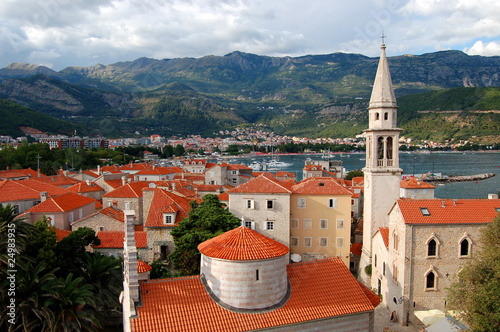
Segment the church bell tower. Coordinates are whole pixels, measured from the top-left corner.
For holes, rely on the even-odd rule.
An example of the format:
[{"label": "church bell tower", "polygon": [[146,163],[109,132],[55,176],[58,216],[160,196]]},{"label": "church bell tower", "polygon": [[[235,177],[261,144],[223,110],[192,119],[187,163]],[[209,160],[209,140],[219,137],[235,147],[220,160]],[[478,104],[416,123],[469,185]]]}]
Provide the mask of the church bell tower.
[{"label": "church bell tower", "polygon": [[399,134],[403,130],[397,127],[397,105],[388,64],[385,51],[386,47],[382,43],[381,53],[369,105],[369,128],[364,131],[366,142],[366,164],[364,170],[364,194],[363,237],[363,245],[359,277],[368,284],[369,276],[365,273],[364,268],[372,263],[372,236],[381,227],[388,227],[388,213],[399,196],[400,182],[402,171],[399,167]]}]

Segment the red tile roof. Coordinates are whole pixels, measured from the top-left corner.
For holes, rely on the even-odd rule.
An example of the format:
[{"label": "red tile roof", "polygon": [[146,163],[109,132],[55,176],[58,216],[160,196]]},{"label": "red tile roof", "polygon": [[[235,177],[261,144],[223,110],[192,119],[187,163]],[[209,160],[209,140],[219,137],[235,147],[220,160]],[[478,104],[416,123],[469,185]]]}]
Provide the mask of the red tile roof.
[{"label": "red tile roof", "polygon": [[362,243],[352,243],[351,245],[350,252],[356,255],[361,256],[362,252]]},{"label": "red tile roof", "polygon": [[24,178],[28,178],[31,176],[23,172],[16,170],[0,170],[0,179],[9,179]]},{"label": "red tile roof", "polygon": [[61,241],[64,238],[71,234],[71,231],[67,230],[63,230],[61,229],[55,228],[55,230],[57,241]]},{"label": "red tile roof", "polygon": [[[139,332],[145,331],[150,332],[164,331],[167,326],[169,331],[208,331],[217,332],[257,330],[285,325],[302,323],[308,321],[326,319],[333,317],[373,311],[380,301],[368,290],[357,281],[339,258],[324,259],[287,265],[287,270],[291,288],[290,298],[282,307],[267,312],[241,313],[225,309],[212,300],[202,283],[199,276],[169,279],[158,279],[145,282],[141,284],[142,306],[137,307],[139,317],[131,319],[134,331]],[[356,316],[351,319],[356,320]]]},{"label": "red tile roof", "polygon": [[300,182],[292,187],[294,194],[315,195],[345,195],[352,196],[352,192],[346,188],[342,186],[333,178],[328,178],[312,177],[304,180]]},{"label": "red tile roof", "polygon": [[136,182],[128,183],[108,193],[103,195],[103,197],[120,198],[137,198],[143,196],[142,189],[149,187],[149,183],[144,181],[140,181]]},{"label": "red tile roof", "polygon": [[72,193],[67,193],[60,196],[55,197],[51,197],[27,210],[26,212],[38,213],[53,212],[67,212],[91,204],[95,204],[96,200],[92,198],[86,197],[78,194]]},{"label": "red tile roof", "polygon": [[100,177],[99,176],[97,173],[89,170],[86,170],[82,172],[82,173],[90,176],[96,178]]},{"label": "red tile roof", "polygon": [[381,227],[380,226],[379,231],[382,237],[385,247],[388,248],[389,246],[389,228],[387,227]]},{"label": "red tile roof", "polygon": [[149,271],[152,270],[153,267],[145,262],[139,259],[138,258],[137,265],[137,272],[140,273],[144,273]]},{"label": "red tile roof", "polygon": [[[102,248],[100,249],[109,248],[124,248],[124,232],[120,231],[99,231],[96,235],[101,241],[100,245],[93,247],[96,248]],[[135,236],[136,248],[147,248],[147,233],[143,231],[136,231]]]},{"label": "red tile roof", "polygon": [[[461,199],[457,200],[449,199],[399,199],[397,202],[403,216],[405,223],[410,224],[464,224],[487,223],[492,221],[498,214],[498,209],[500,209],[500,199]],[[428,211],[428,215],[424,215],[426,211]]]},{"label": "red tile roof", "polygon": [[177,173],[177,168],[171,167],[154,167],[156,168],[148,169],[144,169],[134,174],[137,175],[163,175],[168,174]]},{"label": "red tile roof", "polygon": [[150,169],[152,166],[146,163],[131,163],[121,166],[119,166],[119,169],[123,171],[138,171],[148,169]]},{"label": "red tile roof", "polygon": [[110,206],[99,211],[97,212],[106,215],[115,219],[119,221],[124,222],[124,213],[120,209]]},{"label": "red tile roof", "polygon": [[82,181],[72,186],[67,188],[67,190],[68,190],[75,193],[84,193],[95,192],[104,191],[104,189],[96,184],[92,183],[89,185],[84,181]]},{"label": "red tile roof", "polygon": [[289,252],[288,247],[280,243],[244,226],[240,226],[223,234],[199,244],[198,249],[201,253],[209,257],[230,260],[259,260],[282,256]]},{"label": "red tile roof", "polygon": [[291,193],[290,185],[284,182],[278,180],[273,177],[267,176],[263,174],[249,181],[240,185],[235,188],[228,191],[228,193],[287,193]]},{"label": "red tile roof", "polygon": [[229,194],[225,192],[224,192],[220,194],[219,193],[218,197],[220,201],[229,201]]},{"label": "red tile roof", "polygon": [[406,189],[433,189],[436,187],[424,181],[422,181],[416,178],[412,177],[413,178],[408,178],[400,181],[400,187]]},{"label": "red tile roof", "polygon": [[207,192],[214,192],[218,191],[222,188],[221,185],[214,185],[205,184],[201,185],[194,185],[195,187],[198,191]]},{"label": "red tile roof", "polygon": [[53,196],[62,195],[69,192],[65,189],[49,184],[47,184],[29,179],[30,180],[20,180],[16,181],[12,180],[8,180],[0,181],[0,202],[6,202],[20,200],[40,200],[40,192],[47,192],[49,196]]},{"label": "red tile roof", "polygon": [[58,186],[70,186],[75,184],[79,181],[74,179],[67,177],[63,175],[52,175],[54,176],[50,176],[34,177],[32,178],[33,180],[53,185]]},{"label": "red tile roof", "polygon": [[353,177],[352,180],[354,186],[363,186],[364,184],[364,177]]},{"label": "red tile roof", "polygon": [[[148,216],[144,226],[149,227],[170,227],[177,226],[182,219],[187,217],[190,209],[190,202],[185,198],[168,191],[158,188],[148,189],[154,191]],[[164,220],[163,213],[176,213],[176,219],[173,225],[165,225]]]}]

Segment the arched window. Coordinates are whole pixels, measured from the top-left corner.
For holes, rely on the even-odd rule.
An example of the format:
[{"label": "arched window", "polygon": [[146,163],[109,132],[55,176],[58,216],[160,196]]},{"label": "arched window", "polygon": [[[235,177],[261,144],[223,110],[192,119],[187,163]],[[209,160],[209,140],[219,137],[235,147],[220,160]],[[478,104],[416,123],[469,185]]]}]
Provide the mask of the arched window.
[{"label": "arched window", "polygon": [[375,115],[375,120],[379,120],[380,117],[378,112],[376,112]]},{"label": "arched window", "polygon": [[460,256],[468,256],[469,254],[469,241],[467,239],[463,239],[460,244]]},{"label": "arched window", "polygon": [[436,284],[435,275],[432,271],[428,273],[426,277],[426,289],[434,289]]},{"label": "arched window", "polygon": [[384,157],[384,141],[383,137],[379,137],[377,141],[377,151],[378,159],[383,159]]},{"label": "arched window", "polygon": [[385,112],[384,115],[384,120],[388,120],[388,112]]},{"label": "arched window", "polygon": [[427,246],[427,256],[428,256],[432,257],[437,255],[437,244],[435,239],[431,239],[428,243]]},{"label": "arched window", "polygon": [[377,255],[375,255],[374,258],[374,266],[377,267]]},{"label": "arched window", "polygon": [[388,137],[387,140],[387,146],[386,151],[387,159],[392,159],[393,157],[393,139],[392,137]]},{"label": "arched window", "polygon": [[437,258],[439,255],[439,247],[441,243],[440,242],[435,233],[432,233],[430,237],[428,239],[426,243],[427,247],[427,258]]}]

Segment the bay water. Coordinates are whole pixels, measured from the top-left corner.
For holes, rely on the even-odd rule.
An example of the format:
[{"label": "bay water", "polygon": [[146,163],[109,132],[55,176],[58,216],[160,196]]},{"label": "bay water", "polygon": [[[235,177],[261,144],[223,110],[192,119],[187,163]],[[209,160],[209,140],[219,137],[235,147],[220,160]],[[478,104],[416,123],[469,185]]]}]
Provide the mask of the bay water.
[{"label": "bay water", "polygon": [[[429,173],[438,173],[449,176],[470,175],[493,173],[497,175],[486,180],[448,183],[436,186],[435,193],[436,198],[466,199],[487,198],[489,194],[498,194],[500,190],[500,152],[433,152],[431,153],[400,153],[400,166],[403,170],[403,174],[407,175]],[[321,154],[301,154],[299,155],[274,155],[275,159],[291,164],[290,166],[281,168],[280,170],[295,173],[297,180],[302,180],[302,169],[307,158],[314,160],[323,160]],[[362,169],[366,162],[364,153],[330,154],[330,160],[341,160],[346,171]],[[254,161],[269,161],[272,157],[256,155],[230,159],[229,163],[236,163],[248,165]]]}]

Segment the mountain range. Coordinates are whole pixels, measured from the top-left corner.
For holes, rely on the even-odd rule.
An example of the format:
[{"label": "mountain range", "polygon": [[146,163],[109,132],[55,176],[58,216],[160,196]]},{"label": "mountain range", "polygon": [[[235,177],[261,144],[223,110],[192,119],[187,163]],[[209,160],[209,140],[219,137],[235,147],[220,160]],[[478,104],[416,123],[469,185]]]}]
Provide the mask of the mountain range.
[{"label": "mountain range", "polygon": [[[340,137],[353,136],[366,128],[366,111],[378,60],[363,55],[338,53],[297,57],[270,57],[238,52],[233,52],[224,56],[207,56],[200,58],[165,59],[161,60],[146,58],[106,65],[99,64],[91,67],[68,67],[58,72],[42,66],[14,63],[0,70],[0,97],[24,105],[48,115],[68,121],[90,135],[123,136],[138,132],[142,135],[157,133],[162,135],[189,134],[213,135],[217,131],[240,125],[256,125],[283,134],[316,137]],[[492,136],[491,131],[498,127],[498,113],[490,112],[490,119],[475,111],[492,111],[499,110],[500,57],[471,56],[459,51],[443,51],[419,55],[403,55],[389,58],[393,83],[400,106],[401,122],[405,135],[416,132],[419,139],[461,139],[472,131],[462,132],[464,127],[482,127],[484,132],[474,132],[475,136]],[[446,122],[456,124],[447,133],[436,135],[428,131],[423,132],[421,124],[437,117]],[[437,98],[432,93],[448,91],[448,97]],[[443,103],[443,99],[450,98],[455,101]],[[484,121],[494,123],[485,126]]]}]

